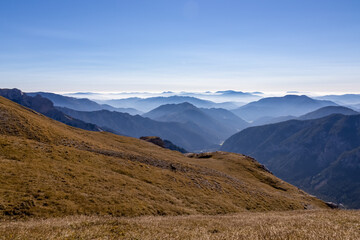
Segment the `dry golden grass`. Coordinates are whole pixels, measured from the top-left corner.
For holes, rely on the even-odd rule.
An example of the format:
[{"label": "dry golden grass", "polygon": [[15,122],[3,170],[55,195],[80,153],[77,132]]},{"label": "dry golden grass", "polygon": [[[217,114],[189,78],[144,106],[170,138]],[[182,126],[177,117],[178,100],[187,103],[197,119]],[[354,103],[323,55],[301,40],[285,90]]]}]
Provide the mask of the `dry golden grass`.
[{"label": "dry golden grass", "polygon": [[323,202],[282,181],[263,169],[261,165],[252,159],[242,155],[221,152],[213,153],[206,158],[199,156],[189,158],[178,152],[167,150],[141,140],[102,132],[91,132],[73,128],[52,120],[0,97],[0,218],[62,217],[72,215],[104,215],[121,216],[166,215],[225,214],[247,211],[264,211],[327,208]]},{"label": "dry golden grass", "polygon": [[232,215],[204,216],[199,215],[181,216],[157,216],[128,218],[120,217],[76,216],[61,218],[55,218],[43,220],[36,220],[9,222],[0,222],[0,239],[74,239],[141,239],[145,240],[162,239],[250,239],[254,240],[261,239],[312,239],[316,240],[327,239],[360,239],[360,211],[330,210],[315,211],[292,211],[257,213],[246,212]]},{"label": "dry golden grass", "polygon": [[69,127],[28,110],[5,99],[1,99],[0,104],[1,121],[0,128],[0,216],[21,217],[43,217],[85,214],[94,214],[122,216],[151,215],[206,214],[221,214],[239,212],[246,210],[280,210],[324,207],[323,202],[311,197],[263,170],[260,165],[251,159],[241,155],[225,153],[216,153],[209,159],[188,158],[177,152],[164,149],[140,140],[106,133],[89,132]]}]

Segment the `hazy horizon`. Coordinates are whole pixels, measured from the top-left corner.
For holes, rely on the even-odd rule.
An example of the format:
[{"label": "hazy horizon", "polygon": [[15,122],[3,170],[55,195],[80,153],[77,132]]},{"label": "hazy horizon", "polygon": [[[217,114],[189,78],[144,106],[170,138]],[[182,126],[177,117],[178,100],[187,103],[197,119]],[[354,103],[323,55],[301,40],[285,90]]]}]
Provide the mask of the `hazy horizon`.
[{"label": "hazy horizon", "polygon": [[282,97],[286,95],[305,95],[312,98],[331,95],[358,94],[360,95],[360,93],[343,93],[343,94],[331,92],[298,92],[294,91],[282,92],[253,92],[242,91],[240,92],[252,94],[248,96],[232,95],[222,95],[213,91],[189,92],[184,91],[178,92],[148,92],[144,91],[142,92],[53,92],[59,94],[70,97],[81,98],[86,98],[94,100],[109,100],[113,99],[140,98],[162,97],[179,96],[186,96],[193,97],[219,103],[224,102],[238,102],[247,103],[269,97]]}]

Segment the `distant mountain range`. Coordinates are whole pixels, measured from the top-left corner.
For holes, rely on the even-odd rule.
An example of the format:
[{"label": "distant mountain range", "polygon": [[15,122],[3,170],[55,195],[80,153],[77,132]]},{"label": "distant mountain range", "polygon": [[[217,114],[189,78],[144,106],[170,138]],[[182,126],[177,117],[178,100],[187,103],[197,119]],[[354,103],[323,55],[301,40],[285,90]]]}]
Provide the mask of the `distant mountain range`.
[{"label": "distant mountain range", "polygon": [[133,108],[118,108],[105,104],[99,104],[86,98],[79,98],[69,97],[57,94],[45,92],[33,92],[31,93],[25,93],[29,96],[34,96],[39,95],[52,101],[54,105],[60,107],[64,107],[80,111],[92,111],[105,110],[121,112],[128,113],[134,115],[138,114],[142,114],[143,113]]},{"label": "distant mountain range", "polygon": [[333,114],[351,115],[355,115],[360,114],[360,113],[349,108],[341,106],[327,106],[329,107],[324,107],[314,111],[298,117],[298,120],[306,120],[322,118]]},{"label": "distant mountain range", "polygon": [[289,115],[289,116],[271,117],[268,116],[259,118],[252,122],[251,121],[251,126],[259,126],[263,125],[276,123],[281,122],[287,121],[290,120],[297,119],[297,117]]},{"label": "distant mountain range", "polygon": [[207,133],[194,123],[164,122],[157,121],[137,115],[133,116],[127,113],[113,112],[107,110],[93,111],[89,112],[72,110],[72,109],[58,107],[58,109],[66,114],[83,121],[95,124],[102,127],[104,129],[108,129],[113,132],[122,135],[134,137],[138,138],[144,136],[157,136],[169,140],[175,144],[190,151],[201,151],[199,150],[214,148],[214,146],[218,141],[217,137]]},{"label": "distant mountain range", "polygon": [[[303,121],[297,120],[292,120],[280,123],[248,128],[232,136],[224,142],[220,150],[245,154],[256,158],[260,162],[266,165],[274,174],[287,181],[311,193],[328,201],[333,201],[344,204],[348,207],[353,208],[360,208],[360,122],[360,115],[353,115],[347,116],[339,114],[334,114],[323,118]],[[317,113],[325,112],[323,109]],[[311,113],[308,117],[315,114]]]},{"label": "distant mountain range", "polygon": [[189,103],[183,103],[179,104],[169,104],[163,105],[143,115],[145,117],[151,118],[151,119],[164,122],[176,122],[185,123],[190,122],[195,124],[201,128],[206,132],[212,135],[217,138],[219,143],[238,131],[239,131],[249,126],[249,124],[229,111],[224,109],[217,109],[213,108],[209,109],[200,109]]},{"label": "distant mountain range", "polygon": [[[246,92],[230,90],[221,91],[211,92],[210,91],[204,92],[178,92],[166,91],[161,93],[139,92],[132,92],[108,93],[93,93],[89,92],[67,93],[66,95],[78,98],[79,97],[83,98],[85,97],[98,100],[103,99],[122,99],[138,97],[141,98],[166,97],[178,96],[179,97],[190,97],[199,98],[205,100],[209,100],[217,103],[222,102],[231,102],[236,106],[232,108],[235,108],[251,101],[259,100],[264,94],[260,92]],[[162,102],[159,106],[164,104],[179,103],[181,102]],[[220,107],[229,109],[224,106],[211,106],[214,107]],[[188,99],[187,102],[191,102]],[[201,105],[197,107],[202,107]]]},{"label": "distant mountain range", "polygon": [[279,97],[263,98],[258,101],[249,103],[243,106],[231,111],[236,114],[240,117],[248,121],[255,121],[261,118],[268,117],[280,117],[292,115],[293,116],[299,116],[315,110],[325,106],[336,106],[337,104],[333,102],[329,101],[321,100],[316,100],[308,97],[304,95],[300,96],[294,95],[287,95],[283,97]]},{"label": "distant mountain range", "polygon": [[317,99],[324,100],[328,100],[332,101],[341,105],[351,105],[360,104],[360,94],[346,94],[342,95],[329,95],[318,97],[315,98]]},{"label": "distant mountain range", "polygon": [[169,104],[177,104],[187,102],[192,104],[197,107],[204,108],[214,108],[212,107],[231,109],[238,107],[236,104],[231,102],[217,103],[207,100],[200,99],[195,97],[187,96],[172,96],[168,97],[160,97],[140,98],[136,97],[132,98],[118,99],[106,100],[98,101],[99,103],[108,104],[115,107],[130,108],[134,108],[144,112],[147,112],[158,107],[162,105]]},{"label": "distant mountain range", "polygon": [[35,95],[34,97],[28,95],[17,89],[0,89],[0,96],[4,97],[21,105],[34,110],[46,116],[71,126],[87,130],[96,131],[102,131],[99,127],[93,124],[85,122],[69,116],[60,111],[54,107],[53,103],[49,100],[39,95]]},{"label": "distant mountain range", "polygon": [[250,124],[246,121],[242,119],[230,111],[222,108],[200,108],[200,110],[223,125],[225,127],[229,129],[233,132],[237,132],[250,126]]},{"label": "distant mountain range", "polygon": [[[97,131],[104,130],[122,135],[135,137],[138,138],[142,136],[158,136],[165,139],[168,139],[177,145],[191,151],[204,151],[218,148],[221,142],[231,135],[248,126],[249,124],[232,113],[224,109],[200,109],[188,103],[179,104],[178,107],[173,109],[174,116],[177,114],[178,119],[170,117],[153,120],[145,117],[137,116],[132,116],[126,113],[117,112],[121,109],[106,105],[102,105],[87,99],[78,99],[50,93],[30,93],[31,97],[23,93],[19,90],[8,90],[4,89],[2,95],[23,105],[40,112],[45,115],[69,125],[89,130]],[[80,111],[64,107],[54,107],[52,101],[56,101],[58,106],[66,106],[77,109],[91,109],[108,108],[115,111],[102,110],[94,111]],[[191,107],[193,112],[180,111],[180,109],[186,105]],[[51,102],[48,98],[52,99]]]},{"label": "distant mountain range", "polygon": [[257,120],[252,123],[251,126],[257,126],[276,123],[291,120],[307,120],[321,118],[333,114],[354,115],[359,114],[359,112],[355,111],[352,109],[346,107],[340,106],[328,106],[316,110],[312,112],[303,115],[299,117],[292,116],[274,117],[264,117]]},{"label": "distant mountain range", "polygon": [[221,143],[227,138],[233,134],[249,126],[249,124],[229,111],[224,109],[200,109],[189,103],[183,103],[179,104],[169,104],[163,105],[141,116],[132,116],[126,113],[112,112],[106,110],[86,112],[84,111],[78,111],[66,108],[57,108],[67,114],[83,121],[95,124],[106,130],[119,134],[138,138],[142,136],[158,136],[164,139],[168,139],[175,144],[190,151],[205,151],[219,148]]},{"label": "distant mountain range", "polygon": [[216,91],[217,94],[221,94],[223,96],[232,96],[249,97],[253,97],[254,95],[253,93],[238,91],[230,90],[227,90],[223,91]]}]

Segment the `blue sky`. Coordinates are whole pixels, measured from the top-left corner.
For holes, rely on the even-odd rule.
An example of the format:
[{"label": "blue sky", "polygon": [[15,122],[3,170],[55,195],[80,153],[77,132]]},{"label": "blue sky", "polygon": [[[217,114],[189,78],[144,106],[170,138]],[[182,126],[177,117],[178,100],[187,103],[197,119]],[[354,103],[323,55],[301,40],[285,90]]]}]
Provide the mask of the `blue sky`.
[{"label": "blue sky", "polygon": [[233,89],[247,91],[285,91],[360,92],[360,1],[355,0],[147,0],[1,0],[0,6],[0,87],[15,87],[28,91],[106,91],[110,92],[133,91],[196,91]]}]

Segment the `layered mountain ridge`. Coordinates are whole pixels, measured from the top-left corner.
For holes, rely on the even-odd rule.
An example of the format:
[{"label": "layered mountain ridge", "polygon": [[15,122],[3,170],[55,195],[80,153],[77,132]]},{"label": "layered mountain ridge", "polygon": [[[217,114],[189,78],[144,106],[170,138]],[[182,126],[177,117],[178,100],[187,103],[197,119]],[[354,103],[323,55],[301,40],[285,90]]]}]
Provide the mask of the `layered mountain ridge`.
[{"label": "layered mountain ridge", "polygon": [[141,114],[141,112],[133,108],[118,108],[105,104],[99,104],[86,98],[78,98],[63,96],[63,95],[46,92],[33,92],[29,93],[25,93],[29,96],[34,96],[39,95],[43,97],[48,99],[53,102],[54,106],[59,107],[64,107],[80,111],[92,111],[105,110],[121,112],[132,114],[132,115]]},{"label": "layered mountain ridge", "polygon": [[267,166],[274,174],[287,181],[326,200],[341,203],[350,208],[360,208],[358,199],[360,199],[360,182],[358,176],[360,176],[360,163],[358,158],[360,143],[360,115],[348,115],[334,114],[323,118],[303,121],[295,120],[255,127],[248,128],[234,135],[225,141],[220,150],[245,154],[254,157]]},{"label": "layered mountain ridge", "polygon": [[82,111],[77,111],[65,108],[57,108],[61,111],[75,118],[98,125],[105,129],[110,129],[117,134],[138,138],[142,136],[158,136],[164,139],[168,139],[175,144],[190,151],[198,151],[205,148],[210,148],[216,143],[217,139],[205,132],[199,127],[196,125],[191,123],[163,122],[156,121],[139,115],[133,116],[127,113],[113,112],[105,110],[88,112]]},{"label": "layered mountain ridge", "polygon": [[336,106],[337,104],[333,102],[325,100],[316,100],[304,95],[299,96],[297,95],[287,95],[283,97],[274,97],[264,98],[257,101],[249,103],[232,111],[240,117],[248,121],[253,121],[265,117],[280,117],[287,116],[291,115],[296,117],[326,106]]},{"label": "layered mountain ridge", "polygon": [[224,109],[218,109],[214,108],[208,109],[198,108],[190,103],[184,102],[186,103],[174,104],[169,104],[163,105],[143,115],[144,117],[148,117],[154,120],[165,122],[178,122],[182,123],[191,122],[202,128],[206,132],[212,135],[219,143],[238,131],[246,128],[249,124],[229,111]]}]

